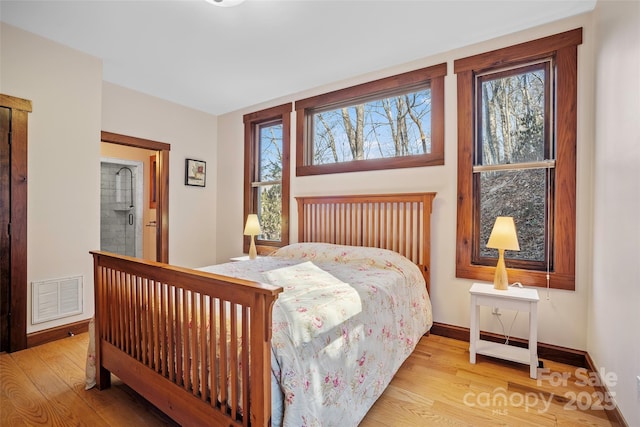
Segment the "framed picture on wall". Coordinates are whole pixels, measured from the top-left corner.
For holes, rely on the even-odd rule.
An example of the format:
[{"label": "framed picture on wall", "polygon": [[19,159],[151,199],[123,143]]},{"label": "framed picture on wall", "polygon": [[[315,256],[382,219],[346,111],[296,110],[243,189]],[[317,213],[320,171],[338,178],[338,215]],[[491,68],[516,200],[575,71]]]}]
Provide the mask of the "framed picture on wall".
[{"label": "framed picture on wall", "polygon": [[185,166],[185,185],[194,186],[204,187],[206,183],[206,162],[198,160],[190,159],[186,159]]}]

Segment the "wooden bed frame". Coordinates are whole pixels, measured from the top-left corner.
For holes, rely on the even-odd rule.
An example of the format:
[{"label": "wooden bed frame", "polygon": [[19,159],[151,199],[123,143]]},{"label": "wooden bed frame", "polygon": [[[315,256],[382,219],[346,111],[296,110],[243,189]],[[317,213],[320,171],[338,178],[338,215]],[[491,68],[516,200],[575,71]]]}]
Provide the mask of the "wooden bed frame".
[{"label": "wooden bed frame", "polygon": [[[94,264],[95,304],[96,383],[99,389],[109,388],[112,373],[181,425],[268,426],[271,418],[271,309],[282,289],[270,285],[93,250]],[[420,267],[429,290],[430,278],[430,216],[434,193],[298,197],[298,242],[323,242],[390,249],[404,255]]]}]

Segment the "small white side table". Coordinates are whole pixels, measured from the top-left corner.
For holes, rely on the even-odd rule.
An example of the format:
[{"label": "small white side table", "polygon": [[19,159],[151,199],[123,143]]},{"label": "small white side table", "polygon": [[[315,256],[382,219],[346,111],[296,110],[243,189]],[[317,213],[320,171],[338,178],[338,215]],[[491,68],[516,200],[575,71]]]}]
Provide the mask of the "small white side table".
[{"label": "small white side table", "polygon": [[[509,287],[507,291],[494,289],[493,284],[474,283],[469,291],[471,296],[470,337],[470,364],[476,364],[476,353],[530,365],[530,377],[536,380],[538,363],[537,348],[537,305],[539,298],[537,290],[528,288]],[[480,306],[487,306],[529,312],[529,345],[528,349],[480,339]]]}]

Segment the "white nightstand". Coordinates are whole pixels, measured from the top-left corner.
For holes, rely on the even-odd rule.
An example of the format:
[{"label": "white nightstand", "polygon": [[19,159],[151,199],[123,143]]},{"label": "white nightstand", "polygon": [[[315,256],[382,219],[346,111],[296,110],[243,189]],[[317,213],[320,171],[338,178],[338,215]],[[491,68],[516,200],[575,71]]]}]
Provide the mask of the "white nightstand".
[{"label": "white nightstand", "polygon": [[[536,380],[538,363],[537,348],[537,304],[539,300],[537,289],[510,287],[506,291],[494,289],[493,284],[474,283],[469,291],[471,295],[470,336],[470,363],[475,364],[476,360],[476,353],[530,365],[530,377]],[[529,312],[529,348],[522,348],[480,339],[480,306],[487,306]]]}]

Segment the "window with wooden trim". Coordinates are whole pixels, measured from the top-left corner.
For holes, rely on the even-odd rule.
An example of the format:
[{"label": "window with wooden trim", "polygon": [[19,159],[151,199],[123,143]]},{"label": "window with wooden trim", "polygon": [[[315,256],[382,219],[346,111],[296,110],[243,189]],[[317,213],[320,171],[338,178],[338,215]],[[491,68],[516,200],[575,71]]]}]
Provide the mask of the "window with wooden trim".
[{"label": "window with wooden trim", "polygon": [[297,120],[296,149],[296,172],[298,176],[370,170],[425,166],[444,164],[444,77],[446,73],[446,63],[422,69],[298,101],[295,104]]},{"label": "window with wooden trim", "polygon": [[496,216],[514,216],[521,251],[505,251],[505,260],[511,282],[519,281],[525,285],[575,290],[576,192],[576,161],[577,47],[582,41],[582,28],[455,61],[454,68],[458,82],[458,192],[456,277],[492,281],[498,255],[496,250],[485,247]]},{"label": "window with wooden trim", "polygon": [[[256,237],[256,247],[259,253],[269,252],[274,249],[288,244],[289,237],[289,165],[290,115],[292,108],[291,103],[248,114],[243,117],[245,129],[245,173],[244,196],[244,219],[251,213],[258,214],[262,233]],[[250,241],[245,235],[243,250],[248,253]]]}]

